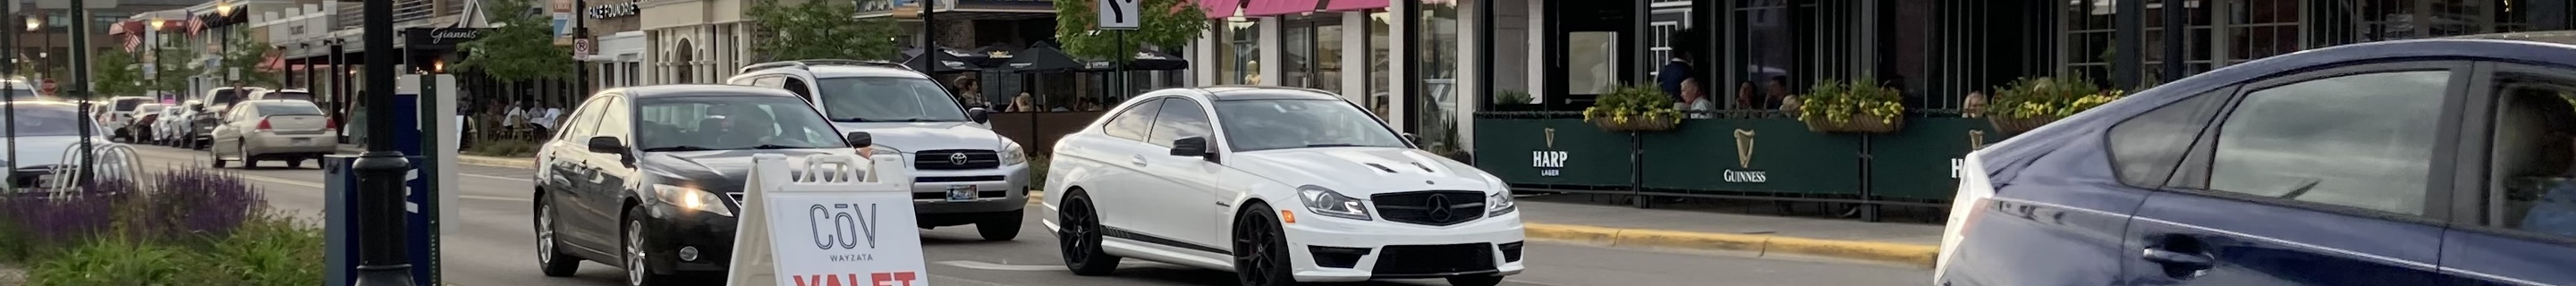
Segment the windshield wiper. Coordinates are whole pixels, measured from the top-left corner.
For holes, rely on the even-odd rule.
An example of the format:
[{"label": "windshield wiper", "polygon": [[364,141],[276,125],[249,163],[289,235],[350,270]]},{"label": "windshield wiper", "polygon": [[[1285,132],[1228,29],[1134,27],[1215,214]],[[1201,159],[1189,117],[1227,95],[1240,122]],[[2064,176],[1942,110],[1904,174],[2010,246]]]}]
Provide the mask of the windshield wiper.
[{"label": "windshield wiper", "polygon": [[709,148],[697,146],[685,145],[679,145],[677,146],[670,146],[639,149],[642,151],[651,152],[674,151],[696,151],[715,150]]},{"label": "windshield wiper", "polygon": [[829,120],[836,122],[871,122],[871,120],[859,117],[848,117],[844,118],[833,118]]},{"label": "windshield wiper", "polygon": [[760,145],[751,147],[751,149],[767,150],[780,149],[803,149],[811,147],[794,146],[790,146],[771,144],[764,144]]},{"label": "windshield wiper", "polygon": [[1319,147],[1365,147],[1369,145],[1354,144],[1344,143],[1331,143],[1329,144],[1310,144],[1303,146],[1306,147],[1312,148]]}]

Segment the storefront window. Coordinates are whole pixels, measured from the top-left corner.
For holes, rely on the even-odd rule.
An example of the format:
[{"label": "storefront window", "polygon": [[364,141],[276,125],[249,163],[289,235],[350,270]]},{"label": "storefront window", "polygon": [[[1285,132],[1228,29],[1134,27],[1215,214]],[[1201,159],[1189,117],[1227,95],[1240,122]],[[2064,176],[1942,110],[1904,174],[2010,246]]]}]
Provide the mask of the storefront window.
[{"label": "storefront window", "polygon": [[1367,49],[1366,82],[1365,102],[1370,109],[1378,114],[1380,118],[1388,118],[1391,100],[1388,95],[1392,89],[1390,75],[1394,74],[1391,54],[1391,13],[1381,9],[1368,12],[1366,45]]},{"label": "storefront window", "polygon": [[1226,72],[1227,77],[1222,81],[1238,84],[1258,85],[1264,83],[1261,79],[1259,57],[1259,23],[1250,19],[1230,20],[1227,24],[1233,56],[1230,61],[1231,65]]},{"label": "storefront window", "polygon": [[1460,45],[1460,10],[1463,0],[1428,0],[1421,3],[1422,15],[1414,26],[1420,41],[1408,48],[1418,51],[1419,58],[1412,61],[1421,76],[1416,94],[1408,94],[1412,116],[1418,116],[1412,129],[1421,139],[1424,149],[1457,159],[1466,154],[1459,142],[1456,127],[1456,119],[1459,89],[1455,84],[1459,74],[1460,53],[1467,47]]},{"label": "storefront window", "polygon": [[[1791,77],[1797,61],[1796,54],[1798,44],[1793,34],[1795,27],[1790,19],[1789,0],[1751,0],[1735,10],[1737,53],[1734,61],[1744,63],[1738,82],[1728,84],[1723,87],[1726,94],[1736,95],[1747,105],[1737,108],[1774,109],[1778,108],[1787,95],[1794,93],[1795,82]],[[1753,96],[1742,96],[1749,92]]]},{"label": "storefront window", "polygon": [[1314,82],[1316,76],[1312,74],[1311,65],[1315,56],[1315,36],[1311,28],[1307,27],[1303,21],[1284,21],[1288,24],[1281,29],[1281,71],[1279,85],[1297,87],[1310,87]]},{"label": "storefront window", "polygon": [[1342,44],[1340,18],[1332,14],[1292,19],[1282,31],[1283,52],[1282,81],[1279,85],[1311,88],[1339,92]]}]

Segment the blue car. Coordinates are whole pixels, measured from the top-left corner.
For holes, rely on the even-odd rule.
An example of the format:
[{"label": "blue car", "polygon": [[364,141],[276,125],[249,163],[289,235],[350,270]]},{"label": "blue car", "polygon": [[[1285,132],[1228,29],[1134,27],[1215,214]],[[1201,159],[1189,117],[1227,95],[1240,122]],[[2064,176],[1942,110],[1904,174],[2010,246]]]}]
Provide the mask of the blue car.
[{"label": "blue car", "polygon": [[2357,44],[2292,53],[2219,69],[2158,86],[1987,147],[1969,156],[1940,250],[1934,284],[1948,285],[2576,285],[2576,105],[2576,32],[2536,32]]}]

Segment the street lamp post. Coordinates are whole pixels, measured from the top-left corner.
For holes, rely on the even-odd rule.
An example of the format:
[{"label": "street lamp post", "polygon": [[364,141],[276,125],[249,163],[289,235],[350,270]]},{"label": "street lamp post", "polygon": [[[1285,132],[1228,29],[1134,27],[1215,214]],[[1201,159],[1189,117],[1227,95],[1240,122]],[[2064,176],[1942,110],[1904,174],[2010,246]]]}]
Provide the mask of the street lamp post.
[{"label": "street lamp post", "polygon": [[247,97],[246,91],[241,90],[242,84],[235,71],[239,68],[232,66],[229,49],[232,44],[230,36],[233,23],[229,22],[231,13],[235,10],[231,3],[218,3],[216,16],[220,19],[215,21],[222,29],[214,32],[218,33],[217,54],[217,63],[222,63],[224,78],[233,89],[231,90],[240,97]]},{"label": "street lamp post", "polygon": [[31,16],[26,19],[27,31],[32,32],[39,32],[41,42],[35,63],[37,63],[37,71],[33,71],[39,75],[38,78],[49,78],[54,75],[48,74],[47,63],[44,59],[47,55],[50,48],[50,30],[44,29],[44,15],[40,13],[39,15]]},{"label": "street lamp post", "polygon": [[153,92],[165,94],[169,94],[169,91],[161,90],[163,82],[162,76],[167,76],[161,72],[168,63],[163,62],[162,49],[160,42],[161,32],[168,22],[162,19],[155,18],[148,22],[149,29],[145,33],[145,54],[151,64],[145,71],[150,75],[147,84]]},{"label": "street lamp post", "polygon": [[[364,203],[361,207],[361,228],[362,246],[356,286],[410,286],[416,284],[406,257],[405,211],[403,174],[410,168],[410,163],[400,151],[394,149],[394,119],[367,120],[367,151],[354,162],[352,168],[360,177],[359,193]],[[365,58],[363,88],[367,114],[376,114],[379,119],[397,112],[394,106],[396,65],[402,63],[394,46],[393,0],[366,0],[363,6],[363,47]]]}]

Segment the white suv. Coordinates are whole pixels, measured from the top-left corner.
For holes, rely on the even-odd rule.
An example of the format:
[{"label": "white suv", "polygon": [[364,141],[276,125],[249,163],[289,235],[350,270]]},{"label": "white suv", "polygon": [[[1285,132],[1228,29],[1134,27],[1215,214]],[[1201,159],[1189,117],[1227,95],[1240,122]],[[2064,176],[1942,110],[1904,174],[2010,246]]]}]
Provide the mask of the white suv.
[{"label": "white suv", "polygon": [[1296,283],[1444,277],[1453,285],[1493,285],[1522,270],[1523,224],[1504,182],[1476,168],[1423,151],[1361,108],[1331,93],[1305,89],[1230,86],[1157,90],[1132,99],[1084,129],[1066,136],[1057,145],[1044,190],[1055,195],[1045,196],[1045,224],[1056,232],[1068,268],[1081,275],[1103,275],[1113,270],[1122,256],[1237,272],[1243,285],[1291,285]]},{"label": "white suv", "polygon": [[728,79],[729,84],[784,89],[801,97],[826,116],[840,132],[870,132],[878,151],[895,151],[910,161],[916,179],[913,196],[919,227],[928,228],[973,224],[985,240],[1008,241],[1019,235],[1027,200],[1030,165],[1022,145],[993,131],[984,123],[989,119],[984,108],[963,108],[949,92],[929,76],[889,62],[842,60],[801,60],[754,64],[741,68],[741,74]]}]

